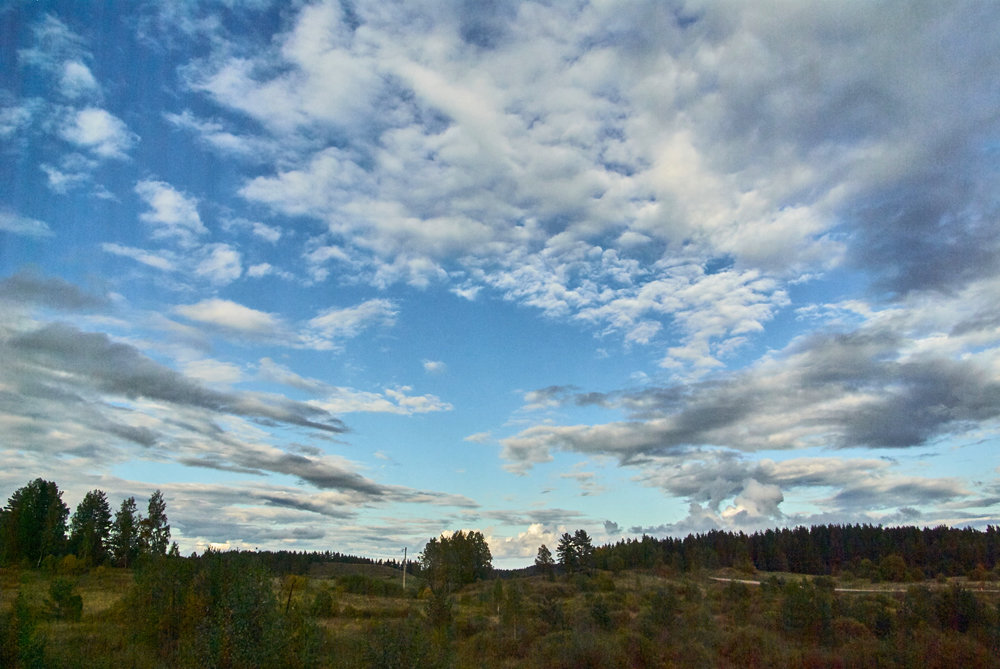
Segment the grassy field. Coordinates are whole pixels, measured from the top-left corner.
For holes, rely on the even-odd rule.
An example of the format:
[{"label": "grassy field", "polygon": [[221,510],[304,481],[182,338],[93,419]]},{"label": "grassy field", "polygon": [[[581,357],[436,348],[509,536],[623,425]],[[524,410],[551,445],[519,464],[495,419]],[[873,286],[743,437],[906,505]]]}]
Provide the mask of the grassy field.
[{"label": "grassy field", "polygon": [[[404,592],[401,572],[378,565],[330,564],[315,566],[307,576],[270,577],[275,619],[283,634],[300,640],[281,660],[288,666],[347,667],[370,666],[538,667],[871,666],[1000,667],[1000,624],[996,583],[936,582],[876,586],[856,580],[813,579],[792,574],[747,574],[733,570],[680,574],[662,570],[591,572],[547,579],[539,576],[478,582],[437,599],[421,579],[409,575]],[[141,616],[130,594],[138,580],[130,570],[101,568],[70,574],[11,569],[0,570],[0,619],[5,620],[0,666],[89,667],[143,667],[200,666],[184,632],[152,634],[136,622]],[[52,582],[69,580],[84,604],[78,619],[60,619],[50,598]],[[250,666],[215,648],[218,666]],[[191,604],[179,611],[195,619],[188,629],[198,631],[201,612]],[[211,607],[209,599],[198,599],[198,606]],[[874,590],[878,592],[840,592],[836,590]]]}]

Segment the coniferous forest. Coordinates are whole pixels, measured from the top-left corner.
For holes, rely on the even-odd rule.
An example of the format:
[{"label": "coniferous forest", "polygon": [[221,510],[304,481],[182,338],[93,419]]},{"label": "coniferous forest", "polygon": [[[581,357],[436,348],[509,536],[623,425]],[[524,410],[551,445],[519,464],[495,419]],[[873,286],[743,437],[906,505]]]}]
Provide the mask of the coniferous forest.
[{"label": "coniferous forest", "polygon": [[133,497],[113,512],[103,491],[90,491],[71,515],[56,484],[38,478],[13,493],[0,513],[0,667],[1000,667],[1000,539],[996,528],[976,529],[828,525],[770,530],[748,534],[716,531],[679,538],[643,537],[595,547],[585,529],[564,533],[555,547],[539,546],[533,565],[517,570],[493,569],[489,546],[481,532],[461,531],[429,539],[417,559],[408,564],[326,552],[207,552],[184,557],[171,541],[166,498],[154,490],[143,513]]}]

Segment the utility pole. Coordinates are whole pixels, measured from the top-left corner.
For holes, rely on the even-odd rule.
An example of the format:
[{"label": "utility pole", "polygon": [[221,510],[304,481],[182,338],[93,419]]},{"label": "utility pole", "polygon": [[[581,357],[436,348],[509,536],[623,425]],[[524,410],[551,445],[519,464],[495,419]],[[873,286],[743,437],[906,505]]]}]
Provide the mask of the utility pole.
[{"label": "utility pole", "polygon": [[407,549],[408,548],[404,547],[403,573],[403,586],[404,592],[406,587],[406,577],[407,559],[406,557],[407,553]]}]

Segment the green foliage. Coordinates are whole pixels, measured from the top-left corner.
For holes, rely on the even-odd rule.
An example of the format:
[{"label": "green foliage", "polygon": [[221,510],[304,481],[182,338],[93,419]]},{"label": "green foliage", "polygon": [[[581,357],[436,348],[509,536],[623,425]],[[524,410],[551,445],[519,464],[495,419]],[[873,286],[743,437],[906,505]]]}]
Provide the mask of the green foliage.
[{"label": "green foliage", "polygon": [[0,618],[0,667],[9,667],[13,669],[42,669],[46,667],[45,656],[45,640],[38,630],[40,613],[30,605],[24,593],[19,591],[11,609],[7,615]]},{"label": "green foliage", "polygon": [[247,667],[298,664],[309,652],[310,630],[302,628],[309,624],[300,618],[290,619],[282,614],[269,574],[251,553],[221,553],[210,552],[198,560],[160,557],[144,562],[136,574],[136,582],[127,600],[125,621],[137,636],[156,647],[165,661],[181,666]]},{"label": "green foliage", "polygon": [[414,621],[406,620],[398,622],[388,622],[377,625],[370,629],[365,636],[367,641],[364,656],[364,666],[374,669],[410,669],[427,668],[432,669],[437,666],[444,666],[425,629]]},{"label": "green foliage", "polygon": [[87,565],[100,565],[109,558],[108,545],[112,519],[111,509],[105,493],[100,490],[92,490],[86,494],[75,510],[70,523],[70,550]]},{"label": "green foliage", "polygon": [[127,567],[133,566],[141,551],[140,521],[134,497],[129,497],[124,500],[115,515],[109,534],[109,546],[111,557],[118,566]]},{"label": "green foliage", "polygon": [[166,509],[166,503],[160,490],[156,490],[151,496],[148,503],[147,516],[139,521],[139,543],[142,549],[152,555],[165,555],[170,542],[170,526],[167,522]]},{"label": "green foliage", "polygon": [[405,597],[406,593],[400,583],[377,578],[363,574],[346,574],[338,577],[336,581],[342,590],[347,593],[370,596],[391,597]]},{"label": "green foliage", "polygon": [[322,587],[314,593],[312,602],[310,606],[310,614],[316,617],[325,618],[336,616],[337,608],[332,593],[328,587]]},{"label": "green foliage", "polygon": [[55,618],[72,621],[79,621],[82,615],[83,603],[82,596],[75,592],[73,582],[64,578],[56,578],[50,584],[49,593],[51,610]]},{"label": "green foliage", "polygon": [[582,568],[588,568],[593,566],[595,551],[591,539],[585,530],[579,528],[572,536],[568,532],[561,535],[557,548],[558,562],[565,572],[572,573]]},{"label": "green foliage", "polygon": [[982,603],[969,591],[956,584],[943,591],[936,593],[934,600],[934,607],[938,622],[942,629],[948,629],[963,633],[967,632],[974,625],[981,624],[985,617]]},{"label": "green foliage", "polygon": [[539,548],[534,563],[537,572],[549,578],[553,578],[555,562],[551,552],[544,543]]},{"label": "green foliage", "polygon": [[421,571],[435,590],[451,591],[459,587],[479,580],[488,578],[492,570],[492,556],[488,545],[482,533],[477,531],[458,531],[449,536],[430,539],[419,557]]},{"label": "green foliage", "polygon": [[825,588],[818,588],[805,581],[786,583],[783,589],[783,598],[781,610],[781,617],[785,630],[814,643],[826,643],[831,639],[832,625],[832,593]]},{"label": "green foliage", "polygon": [[905,559],[896,552],[883,558],[879,564],[879,576],[881,580],[892,582],[905,582],[907,575],[907,565]]},{"label": "green foliage", "polygon": [[12,493],[4,509],[0,513],[0,561],[4,564],[16,564],[26,560],[31,566],[39,566],[45,557],[51,555],[60,556],[65,548],[67,519],[70,511],[62,501],[62,493],[54,482],[38,478]]},{"label": "green foliage", "polygon": [[453,617],[454,603],[452,598],[443,591],[442,590],[432,591],[427,602],[427,618],[429,625],[433,628],[444,630],[450,627],[453,621]]}]

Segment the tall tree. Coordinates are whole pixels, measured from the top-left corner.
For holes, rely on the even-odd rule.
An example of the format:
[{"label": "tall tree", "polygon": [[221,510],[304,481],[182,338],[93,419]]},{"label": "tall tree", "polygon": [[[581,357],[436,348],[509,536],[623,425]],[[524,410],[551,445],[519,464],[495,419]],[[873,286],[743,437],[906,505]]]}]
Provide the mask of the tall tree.
[{"label": "tall tree", "polygon": [[70,548],[76,555],[89,564],[97,565],[103,563],[108,558],[108,547],[112,518],[111,508],[105,493],[100,490],[89,491],[78,505],[70,521]]},{"label": "tall tree", "polygon": [[112,557],[117,564],[124,567],[132,566],[141,551],[140,523],[141,519],[138,513],[134,496],[123,500],[121,507],[116,513],[110,532],[109,545]]},{"label": "tall tree", "polygon": [[170,526],[167,522],[166,509],[166,503],[160,490],[156,490],[150,498],[146,517],[140,521],[141,543],[143,550],[155,555],[165,555],[170,542]]},{"label": "tall tree", "polygon": [[561,535],[557,548],[557,554],[559,563],[567,573],[575,571],[579,565],[576,544],[572,535],[567,532]]},{"label": "tall tree", "polygon": [[61,501],[62,493],[54,482],[38,478],[13,493],[0,516],[0,559],[7,564],[27,559],[31,564],[40,565],[43,558],[48,555],[58,555],[63,552],[66,540],[66,524],[70,509]]},{"label": "tall tree", "polygon": [[449,536],[443,536],[430,539],[419,557],[422,571],[430,582],[433,589],[447,591],[462,585],[487,578],[492,570],[492,556],[488,545],[482,533],[477,531],[458,531]]},{"label": "tall tree", "polygon": [[586,568],[592,566],[594,554],[594,549],[591,538],[585,530],[581,529],[577,529],[574,534],[573,539],[573,543],[575,547],[577,561],[580,567]]},{"label": "tall tree", "polygon": [[538,572],[547,576],[551,579],[554,569],[555,562],[551,553],[551,552],[545,544],[543,544],[539,547],[535,562],[535,567]]}]

